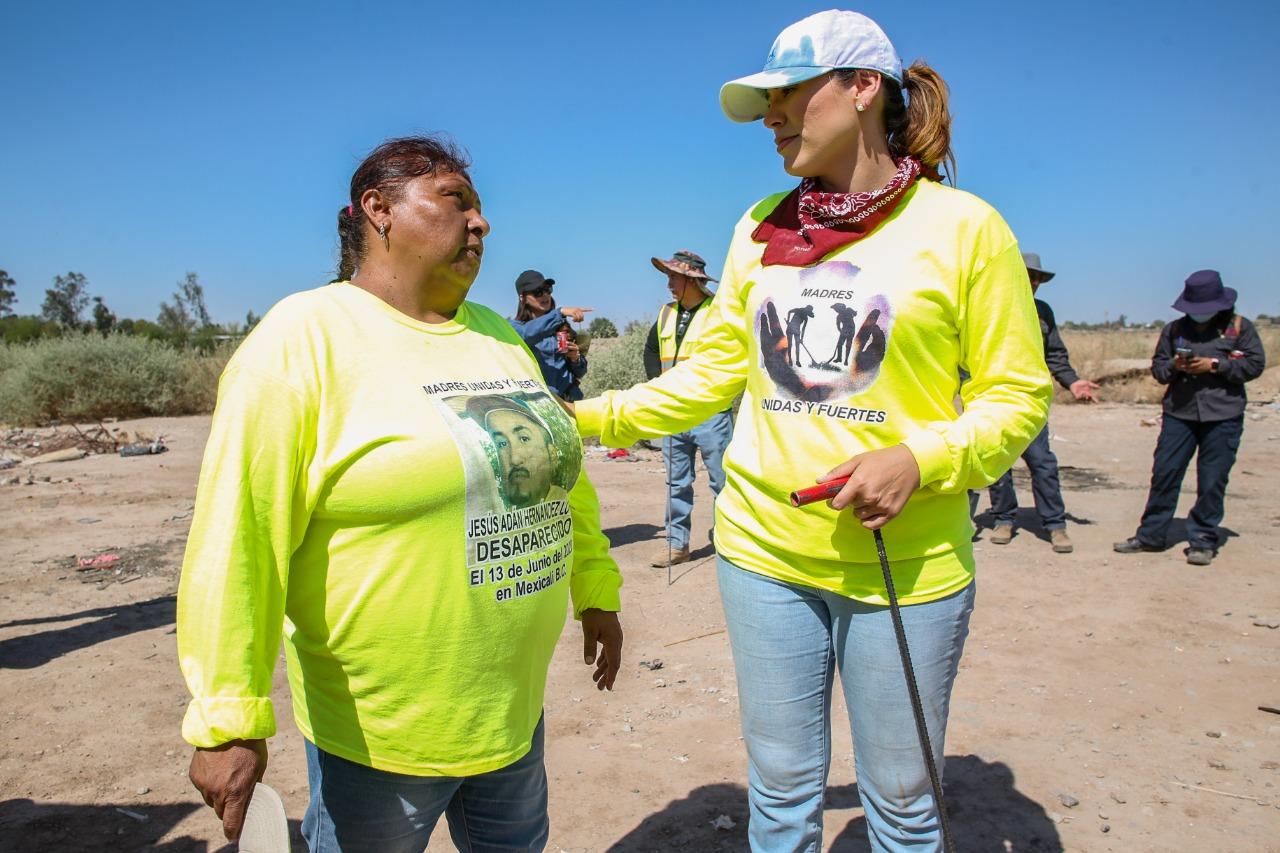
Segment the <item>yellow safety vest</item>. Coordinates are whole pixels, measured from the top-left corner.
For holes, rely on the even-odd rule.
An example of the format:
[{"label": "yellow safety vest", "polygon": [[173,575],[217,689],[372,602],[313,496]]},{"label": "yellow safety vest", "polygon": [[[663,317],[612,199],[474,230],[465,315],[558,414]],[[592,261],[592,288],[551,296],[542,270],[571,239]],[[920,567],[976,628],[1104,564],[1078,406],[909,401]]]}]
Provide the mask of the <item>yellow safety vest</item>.
[{"label": "yellow safety vest", "polygon": [[678,316],[678,304],[674,301],[663,306],[660,311],[657,323],[661,370],[665,372],[692,354],[700,337],[705,333],[709,312],[708,308],[712,297],[708,297],[695,312],[678,347],[676,341],[676,328]]}]

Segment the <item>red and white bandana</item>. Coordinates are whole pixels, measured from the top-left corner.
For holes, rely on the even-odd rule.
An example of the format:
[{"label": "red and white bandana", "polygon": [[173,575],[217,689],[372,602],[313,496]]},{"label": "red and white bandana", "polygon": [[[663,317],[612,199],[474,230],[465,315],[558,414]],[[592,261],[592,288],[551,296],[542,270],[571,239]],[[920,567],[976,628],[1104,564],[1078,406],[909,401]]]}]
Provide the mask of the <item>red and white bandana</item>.
[{"label": "red and white bandana", "polygon": [[861,239],[892,213],[921,174],[922,168],[919,159],[907,156],[899,161],[897,172],[885,186],[876,190],[854,193],[822,192],[816,179],[806,178],[762,221],[752,234],[753,241],[767,243],[762,260],[762,265],[808,266],[835,250]]}]

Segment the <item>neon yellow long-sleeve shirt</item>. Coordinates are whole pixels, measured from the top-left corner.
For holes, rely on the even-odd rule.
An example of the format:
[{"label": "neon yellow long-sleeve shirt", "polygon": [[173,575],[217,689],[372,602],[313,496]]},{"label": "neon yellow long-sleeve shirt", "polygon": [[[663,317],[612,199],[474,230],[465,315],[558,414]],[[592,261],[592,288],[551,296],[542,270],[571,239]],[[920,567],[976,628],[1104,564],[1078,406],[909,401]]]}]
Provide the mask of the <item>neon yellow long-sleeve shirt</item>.
[{"label": "neon yellow long-sleeve shirt", "polygon": [[[716,503],[716,547],[721,556],[745,569],[790,582],[831,590],[868,603],[887,603],[872,536],[850,512],[835,513],[823,502],[799,510],[789,506],[788,494],[858,453],[905,443],[920,466],[922,487],[883,532],[901,601],[908,604],[938,599],[966,587],[974,572],[967,490],[988,485],[1008,469],[1044,425],[1052,392],[1028,278],[1013,235],[993,208],[969,194],[921,180],[890,218],[864,239],[833,252],[809,268],[765,266],[751,232],[786,194],[771,195],[748,212],[737,225],[705,335],[688,361],[653,381],[576,404],[579,429],[611,446],[688,429],[745,393],[724,462],[727,482]],[[953,405],[957,393],[964,399],[962,414]],[[961,369],[972,377],[960,386]]]},{"label": "neon yellow long-sleeve shirt", "polygon": [[342,282],[287,298],[274,308],[239,348],[222,377],[178,593],[179,662],[193,697],[183,724],[183,736],[196,747],[274,734],[270,679],[283,633],[296,722],[306,737],[330,753],[379,769],[417,775],[470,775],[503,767],[526,754],[541,711],[548,665],[572,596],[575,615],[588,608],[618,611],[621,578],[599,527],[597,498],[584,472],[577,429],[546,391],[535,361],[508,323],[489,309],[464,303],[453,321],[437,325],[416,322],[360,288]]}]

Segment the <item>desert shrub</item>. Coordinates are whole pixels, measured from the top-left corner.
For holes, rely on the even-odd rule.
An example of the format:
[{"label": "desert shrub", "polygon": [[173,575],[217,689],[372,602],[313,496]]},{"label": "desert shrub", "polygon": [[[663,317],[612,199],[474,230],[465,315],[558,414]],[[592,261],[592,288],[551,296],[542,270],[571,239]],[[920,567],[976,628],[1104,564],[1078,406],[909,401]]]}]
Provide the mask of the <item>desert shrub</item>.
[{"label": "desert shrub", "polygon": [[[1098,395],[1103,401],[1121,403],[1159,403],[1166,389],[1150,376],[1149,365],[1159,334],[1159,329],[1109,329],[1105,330],[1063,330],[1062,335],[1069,352],[1072,365],[1082,377],[1101,381],[1103,386]],[[1267,358],[1268,366],[1275,365],[1280,357],[1280,327],[1259,324],[1258,330]],[[1055,384],[1058,402],[1069,402],[1073,397]],[[1246,387],[1253,399],[1264,399],[1254,392],[1252,384]]]},{"label": "desert shrub", "polygon": [[193,412],[202,413],[212,412],[216,401],[218,381],[227,363],[238,346],[238,342],[219,342],[209,353],[193,352],[186,353],[187,365],[185,372],[185,385],[183,397],[187,405]]},{"label": "desert shrub", "polygon": [[643,348],[653,320],[649,319],[642,322],[634,322],[628,325],[627,331],[619,338],[594,338],[589,354],[589,367],[581,389],[587,397],[593,397],[606,390],[625,389],[646,380],[643,363]]},{"label": "desert shrub", "polygon": [[211,412],[217,377],[230,354],[229,348],[207,355],[175,349],[158,341],[118,334],[104,336],[92,333],[71,335],[0,347],[0,423],[37,424],[54,420],[69,421],[94,420],[111,416],[123,418]]}]

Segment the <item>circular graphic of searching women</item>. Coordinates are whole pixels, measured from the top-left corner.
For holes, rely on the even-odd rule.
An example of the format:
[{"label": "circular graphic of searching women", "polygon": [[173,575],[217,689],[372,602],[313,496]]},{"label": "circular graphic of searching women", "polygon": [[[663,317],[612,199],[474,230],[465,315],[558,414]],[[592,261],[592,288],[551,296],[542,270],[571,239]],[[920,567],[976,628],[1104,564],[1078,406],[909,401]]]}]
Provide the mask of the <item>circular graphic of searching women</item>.
[{"label": "circular graphic of searching women", "polygon": [[832,261],[799,271],[799,288],[783,296],[766,298],[760,305],[755,324],[759,337],[761,366],[776,385],[779,397],[810,402],[844,398],[864,391],[875,381],[887,351],[892,315],[889,300],[882,294],[862,296],[856,283],[859,268],[846,261]]}]

